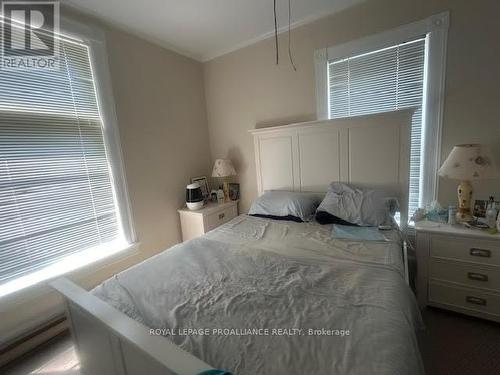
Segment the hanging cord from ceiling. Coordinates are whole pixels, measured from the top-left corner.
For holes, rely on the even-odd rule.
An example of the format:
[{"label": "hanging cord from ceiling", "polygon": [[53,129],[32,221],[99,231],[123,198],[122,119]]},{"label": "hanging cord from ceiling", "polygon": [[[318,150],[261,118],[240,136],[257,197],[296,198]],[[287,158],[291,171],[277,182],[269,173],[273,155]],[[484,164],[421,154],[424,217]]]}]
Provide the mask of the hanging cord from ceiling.
[{"label": "hanging cord from ceiling", "polygon": [[277,14],[277,9],[276,0],[274,0],[274,17],[275,37],[275,43],[276,61],[276,65],[280,64],[279,63],[279,52],[278,33]]},{"label": "hanging cord from ceiling", "polygon": [[291,64],[295,72],[297,69],[294,62],[291,50],[291,0],[288,0],[288,54],[290,61]]},{"label": "hanging cord from ceiling", "polygon": [[[291,20],[292,16],[291,15],[292,11],[291,6],[291,0],[288,0],[288,55],[289,59],[294,71],[297,71],[296,65],[295,65],[292,52],[291,43]],[[277,10],[277,0],[273,0],[274,18],[274,29],[275,43],[276,61],[276,65],[279,65],[279,46],[278,33]]]}]

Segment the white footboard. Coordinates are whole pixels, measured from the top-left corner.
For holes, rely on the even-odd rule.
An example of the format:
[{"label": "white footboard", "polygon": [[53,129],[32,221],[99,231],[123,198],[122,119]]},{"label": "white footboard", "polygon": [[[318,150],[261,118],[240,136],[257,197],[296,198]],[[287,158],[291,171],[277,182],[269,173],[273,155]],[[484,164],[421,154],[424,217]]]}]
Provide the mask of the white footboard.
[{"label": "white footboard", "polygon": [[81,364],[83,372],[88,375],[169,375],[173,374],[186,375],[194,375],[213,368],[199,359],[183,350],[162,336],[151,336],[148,328],[127,316],[68,280],[63,278],[52,282],[51,286],[65,297],[67,316]]}]

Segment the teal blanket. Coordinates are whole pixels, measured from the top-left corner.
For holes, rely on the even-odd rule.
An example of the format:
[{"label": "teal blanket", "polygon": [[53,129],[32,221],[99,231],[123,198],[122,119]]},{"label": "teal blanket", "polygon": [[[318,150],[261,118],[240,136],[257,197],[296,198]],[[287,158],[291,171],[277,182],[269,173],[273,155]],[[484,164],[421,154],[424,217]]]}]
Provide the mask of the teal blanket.
[{"label": "teal blanket", "polygon": [[338,225],[333,225],[331,236],[336,239],[360,240],[369,241],[385,241],[386,238],[377,227],[362,227],[354,226]]}]

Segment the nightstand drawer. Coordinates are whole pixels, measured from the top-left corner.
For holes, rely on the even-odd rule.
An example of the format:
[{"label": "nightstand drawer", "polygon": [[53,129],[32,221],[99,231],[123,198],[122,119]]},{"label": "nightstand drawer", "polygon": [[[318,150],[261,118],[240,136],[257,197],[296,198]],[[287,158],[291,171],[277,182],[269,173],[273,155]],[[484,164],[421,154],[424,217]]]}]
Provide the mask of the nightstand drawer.
[{"label": "nightstand drawer", "polygon": [[231,202],[219,203],[209,203],[199,210],[191,210],[184,208],[178,210],[180,217],[183,242],[202,235],[231,220],[238,215],[238,201],[229,201]]},{"label": "nightstand drawer", "polygon": [[429,283],[429,301],[432,303],[443,304],[451,307],[455,307],[459,309],[463,309],[481,312],[495,315],[500,317],[500,295],[485,292],[472,289],[447,286],[436,283]]},{"label": "nightstand drawer", "polygon": [[434,279],[451,282],[473,287],[489,289],[495,291],[500,292],[500,270],[493,267],[483,267],[472,264],[448,262],[434,259],[430,259],[430,265],[429,276],[431,280]]},{"label": "nightstand drawer", "polygon": [[439,257],[492,265],[500,265],[500,246],[498,241],[491,241],[473,238],[455,237],[436,235],[431,235],[430,253],[431,257]]},{"label": "nightstand drawer", "polygon": [[205,220],[205,231],[207,232],[231,220],[237,216],[237,209],[235,205],[227,208],[213,213],[206,216]]}]

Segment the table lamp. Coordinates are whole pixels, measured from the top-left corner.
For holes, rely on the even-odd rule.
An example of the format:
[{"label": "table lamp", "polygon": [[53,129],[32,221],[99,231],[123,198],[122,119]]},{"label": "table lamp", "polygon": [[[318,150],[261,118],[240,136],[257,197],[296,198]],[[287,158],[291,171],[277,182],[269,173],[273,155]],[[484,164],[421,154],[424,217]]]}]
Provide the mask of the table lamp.
[{"label": "table lamp", "polygon": [[223,184],[223,188],[225,200],[227,203],[229,200],[229,188],[227,180],[227,177],[234,176],[237,174],[231,160],[227,159],[217,159],[214,164],[212,173],[212,177],[219,178],[224,178]]},{"label": "table lamp", "polygon": [[471,180],[482,180],[499,178],[499,174],[494,162],[491,151],[488,146],[479,144],[462,144],[454,147],[439,170],[438,174],[442,177],[461,181],[457,188],[459,204],[457,214],[457,222],[467,222],[472,221],[472,216],[470,211],[472,195],[472,189]]}]

